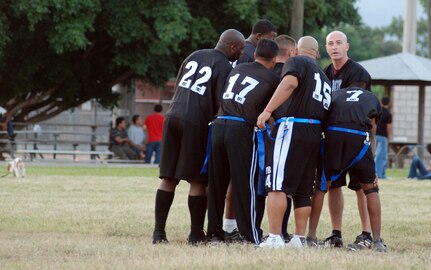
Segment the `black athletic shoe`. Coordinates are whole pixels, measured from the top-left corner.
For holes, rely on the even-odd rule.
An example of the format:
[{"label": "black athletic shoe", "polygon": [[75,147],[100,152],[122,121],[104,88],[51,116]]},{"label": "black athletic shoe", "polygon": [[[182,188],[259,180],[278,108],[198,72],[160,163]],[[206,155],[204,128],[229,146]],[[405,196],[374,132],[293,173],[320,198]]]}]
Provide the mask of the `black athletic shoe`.
[{"label": "black athletic shoe", "polygon": [[351,251],[355,251],[365,249],[370,249],[372,245],[372,239],[361,233],[361,234],[357,236],[355,242],[351,244],[348,244],[347,248]]},{"label": "black athletic shoe", "polygon": [[230,232],[231,233],[225,232],[225,241],[228,243],[237,242],[241,242],[245,239],[243,237],[239,232],[237,228]]},{"label": "black athletic shoe", "polygon": [[326,247],[330,247],[341,248],[343,247],[343,243],[342,238],[339,237],[333,234],[332,235],[328,237],[323,241],[323,245]]},{"label": "black athletic shoe", "polygon": [[380,240],[373,241],[372,250],[376,251],[377,252],[387,252],[387,248],[386,243],[385,245],[383,239],[378,239]]},{"label": "black athletic shoe", "polygon": [[164,231],[156,231],[156,229],[153,233],[153,237],[152,244],[168,244],[169,242],[167,238],[166,237],[166,232]]},{"label": "black athletic shoe", "polygon": [[206,242],[206,236],[204,232],[202,231],[203,232],[195,233],[190,233],[187,239],[188,243],[188,244],[193,245],[198,245]]},{"label": "black athletic shoe", "polygon": [[293,237],[293,235],[291,234],[286,233],[288,234],[283,234],[283,238],[285,242],[286,243],[290,242],[290,241]]},{"label": "black athletic shoe", "polygon": [[208,235],[206,239],[206,244],[211,247],[215,247],[218,246],[223,245],[225,244],[225,240],[213,234],[209,235]]},{"label": "black athletic shoe", "polygon": [[310,247],[317,248],[318,246],[318,242],[317,238],[309,237],[307,235],[306,240],[307,246]]}]

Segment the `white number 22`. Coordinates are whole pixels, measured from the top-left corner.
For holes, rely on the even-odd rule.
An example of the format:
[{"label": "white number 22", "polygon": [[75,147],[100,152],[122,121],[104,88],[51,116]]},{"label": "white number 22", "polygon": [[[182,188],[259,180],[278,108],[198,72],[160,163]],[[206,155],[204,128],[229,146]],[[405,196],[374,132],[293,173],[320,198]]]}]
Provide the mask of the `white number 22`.
[{"label": "white number 22", "polygon": [[206,66],[202,67],[199,71],[199,74],[202,74],[203,76],[196,80],[193,85],[191,85],[192,81],[190,78],[192,76],[196,73],[198,67],[198,63],[195,61],[191,61],[186,64],[185,69],[186,69],[190,70],[185,74],[184,74],[178,85],[181,87],[186,88],[190,88],[190,90],[197,93],[201,95],[204,95],[206,88],[204,84],[208,82],[211,77],[212,73],[212,71],[210,67]]}]

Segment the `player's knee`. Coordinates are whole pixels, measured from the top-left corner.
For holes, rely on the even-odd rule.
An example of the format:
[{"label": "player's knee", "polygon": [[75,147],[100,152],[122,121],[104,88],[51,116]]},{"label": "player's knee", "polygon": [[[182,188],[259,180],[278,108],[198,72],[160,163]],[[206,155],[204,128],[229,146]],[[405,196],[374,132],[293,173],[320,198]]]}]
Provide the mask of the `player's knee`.
[{"label": "player's knee", "polygon": [[294,206],[295,210],[297,208],[307,207],[311,206],[311,200],[309,196],[294,196],[293,199]]},{"label": "player's knee", "polygon": [[164,178],[162,178],[159,187],[159,189],[169,192],[174,192],[176,188],[177,184],[178,186],[179,181],[178,179]]},{"label": "player's knee", "polygon": [[361,184],[361,187],[365,195],[368,195],[372,193],[378,193],[379,191],[379,190],[378,186],[377,186],[373,184]]},{"label": "player's knee", "polygon": [[190,186],[189,195],[194,196],[206,196],[206,188],[205,184],[204,184],[200,182],[190,182]]}]

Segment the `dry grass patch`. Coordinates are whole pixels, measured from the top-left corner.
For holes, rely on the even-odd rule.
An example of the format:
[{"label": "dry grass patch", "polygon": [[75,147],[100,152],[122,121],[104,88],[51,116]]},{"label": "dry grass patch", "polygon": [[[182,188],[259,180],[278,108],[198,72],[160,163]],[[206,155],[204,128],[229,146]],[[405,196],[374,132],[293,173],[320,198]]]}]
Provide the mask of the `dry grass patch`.
[{"label": "dry grass patch", "polygon": [[[391,250],[386,254],[377,254],[369,251],[353,253],[343,250],[309,249],[301,251],[289,250],[256,250],[252,245],[237,245],[213,247],[191,247],[185,244],[189,226],[189,218],[187,206],[187,184],[183,183],[179,186],[168,222],[167,232],[171,245],[151,246],[151,234],[153,225],[154,195],[158,184],[156,168],[65,168],[29,167],[29,177],[24,179],[4,178],[0,180],[0,268],[7,269],[192,269],[260,269],[264,268],[281,269],[428,269],[431,264],[431,211],[431,181],[416,181],[404,179],[405,171],[389,171],[394,179],[381,182],[381,194],[383,209],[383,223],[382,235]],[[351,242],[360,231],[359,218],[357,213],[354,193],[345,190],[346,203],[343,234],[345,242]],[[330,232],[329,217],[325,208],[318,234],[322,238]]]}]

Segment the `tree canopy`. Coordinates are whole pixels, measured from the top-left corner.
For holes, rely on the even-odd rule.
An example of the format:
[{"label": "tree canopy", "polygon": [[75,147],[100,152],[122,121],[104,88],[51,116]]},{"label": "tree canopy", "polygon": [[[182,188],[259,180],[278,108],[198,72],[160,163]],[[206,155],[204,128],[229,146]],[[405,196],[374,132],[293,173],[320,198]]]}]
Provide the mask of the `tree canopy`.
[{"label": "tree canopy", "polygon": [[[236,28],[248,36],[252,25],[258,18],[268,18],[278,27],[280,33],[290,33],[289,19],[292,1],[280,0],[232,0],[218,1],[164,0],[158,1],[138,0],[5,0],[0,2],[0,85],[1,89],[0,106],[4,107],[15,117],[15,121],[40,121],[52,117],[65,110],[72,108],[94,98],[103,105],[109,107],[116,103],[118,96],[110,90],[114,85],[136,76],[159,86],[175,75],[179,65],[186,55],[196,49],[214,46],[220,33],[227,28]],[[325,27],[331,27],[343,22],[353,25],[359,25],[360,18],[354,5],[355,1],[345,0],[305,0],[304,29],[305,34],[314,32]]]}]

